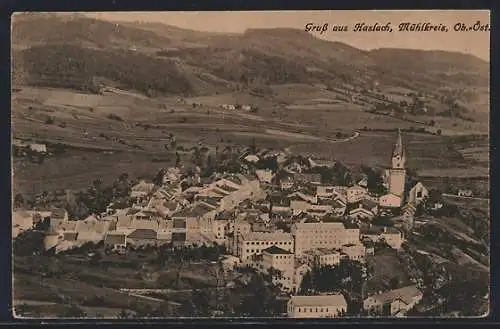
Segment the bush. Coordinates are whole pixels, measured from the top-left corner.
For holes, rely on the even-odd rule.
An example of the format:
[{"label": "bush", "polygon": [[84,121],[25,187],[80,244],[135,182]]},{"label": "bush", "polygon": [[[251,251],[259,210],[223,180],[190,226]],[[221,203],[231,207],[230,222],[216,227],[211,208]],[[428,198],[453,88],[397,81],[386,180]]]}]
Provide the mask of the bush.
[{"label": "bush", "polygon": [[53,124],[55,123],[55,119],[52,117],[47,117],[45,123],[46,124]]},{"label": "bush", "polygon": [[108,117],[106,118],[118,121],[123,121],[123,119],[119,116],[114,114],[110,114],[106,116]]}]

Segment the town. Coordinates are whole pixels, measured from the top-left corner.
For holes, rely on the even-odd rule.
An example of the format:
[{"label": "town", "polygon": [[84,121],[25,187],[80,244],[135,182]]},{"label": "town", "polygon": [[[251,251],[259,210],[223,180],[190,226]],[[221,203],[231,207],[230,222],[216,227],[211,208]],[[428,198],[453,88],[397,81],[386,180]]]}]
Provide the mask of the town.
[{"label": "town", "polygon": [[[186,168],[178,161],[177,166],[161,170],[153,181],[141,180],[127,190],[126,202],[112,201],[104,205],[102,212],[95,211],[85,218],[75,219],[75,196],[68,192],[66,198],[68,209],[47,206],[43,209],[15,209],[13,216],[13,238],[20,237],[35,229],[43,231],[43,252],[58,254],[78,250],[89,244],[104,245],[108,253],[126,256],[130,250],[144,248],[166,248],[174,250],[204,246],[223,251],[212,261],[220,263],[225,273],[244,269],[270,276],[270,282],[277,290],[275,298],[287,301],[285,309],[275,315],[296,318],[325,318],[366,315],[391,316],[406,316],[423,298],[425,286],[422,279],[414,279],[406,286],[391,281],[391,289],[380,290],[375,293],[367,293],[365,287],[369,273],[366,258],[388,249],[401,251],[418,220],[418,213],[437,211],[443,208],[443,200],[435,193],[431,193],[421,182],[408,180],[406,169],[406,154],[401,131],[397,132],[392,154],[388,154],[388,167],[383,173],[352,177],[349,171],[334,161],[322,159],[308,159],[273,150],[257,150],[255,146],[244,149],[236,160],[237,168],[206,174],[207,168],[212,171],[217,153],[208,164]],[[327,173],[337,174],[335,185],[325,185]],[[100,183],[95,181],[92,188],[99,198]],[[219,310],[215,309],[209,316],[217,316]],[[123,175],[118,179],[124,182],[129,178]]]}]

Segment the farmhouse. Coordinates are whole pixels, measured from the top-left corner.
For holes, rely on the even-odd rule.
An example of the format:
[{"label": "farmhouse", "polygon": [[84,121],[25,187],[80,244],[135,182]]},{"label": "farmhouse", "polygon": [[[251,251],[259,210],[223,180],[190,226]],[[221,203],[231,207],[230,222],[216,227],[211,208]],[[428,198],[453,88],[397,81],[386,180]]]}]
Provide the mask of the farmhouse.
[{"label": "farmhouse", "polygon": [[409,286],[393,290],[366,298],[363,303],[363,308],[374,315],[393,316],[399,313],[405,313],[415,306],[423,298],[423,293],[415,286]]},{"label": "farmhouse", "polygon": [[457,195],[463,197],[473,197],[473,193],[472,190],[468,189],[459,189]]},{"label": "farmhouse", "polygon": [[47,153],[47,148],[45,144],[30,143],[29,146],[30,150],[34,151],[35,152],[43,153]]},{"label": "farmhouse", "polygon": [[409,191],[408,194],[407,202],[412,204],[417,205],[421,203],[429,196],[429,192],[425,186],[420,182],[412,182],[412,183],[408,188]]}]

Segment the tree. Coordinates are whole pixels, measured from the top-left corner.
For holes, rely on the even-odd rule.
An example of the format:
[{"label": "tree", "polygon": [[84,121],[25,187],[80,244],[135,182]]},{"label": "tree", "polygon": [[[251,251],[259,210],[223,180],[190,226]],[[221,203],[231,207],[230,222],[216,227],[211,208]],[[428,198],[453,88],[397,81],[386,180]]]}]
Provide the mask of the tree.
[{"label": "tree", "polygon": [[391,278],[389,282],[390,289],[395,289],[399,288],[400,282],[400,281],[399,277],[395,276],[396,277]]},{"label": "tree", "polygon": [[166,173],[165,168],[164,170],[163,168],[159,170],[157,174],[153,180],[154,185],[158,186],[162,186],[163,184],[163,180]]},{"label": "tree", "polygon": [[68,309],[64,312],[63,317],[72,318],[80,318],[86,316],[86,314],[81,308],[74,304],[72,304],[69,309]]},{"label": "tree", "polygon": [[130,316],[129,311],[128,313],[125,309],[121,309],[121,310],[117,317],[120,319],[128,319]]},{"label": "tree", "polygon": [[17,207],[22,207],[24,204],[25,203],[23,195],[20,193],[19,193],[15,195],[14,200],[14,205]]}]

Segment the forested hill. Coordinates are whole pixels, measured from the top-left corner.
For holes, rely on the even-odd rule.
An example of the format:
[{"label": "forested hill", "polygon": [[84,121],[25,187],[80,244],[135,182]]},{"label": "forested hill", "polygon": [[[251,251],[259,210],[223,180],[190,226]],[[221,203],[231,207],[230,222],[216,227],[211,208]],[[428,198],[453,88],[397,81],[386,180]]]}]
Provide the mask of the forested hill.
[{"label": "forested hill", "polygon": [[375,82],[382,86],[404,87],[418,92],[435,93],[442,90],[455,91],[459,95],[472,93],[489,87],[489,63],[470,55],[440,51],[425,51],[401,49],[383,49],[364,51],[339,42],[331,42],[319,39],[303,31],[285,28],[273,29],[252,29],[240,34],[225,35],[187,30],[162,24],[132,23],[113,23],[78,15],[31,14],[15,16],[12,28],[13,54],[13,75],[16,83],[25,83],[35,85],[64,85],[83,90],[88,80],[97,77],[108,79],[123,87],[158,93],[187,94],[208,94],[244,88],[253,88],[265,85],[290,83],[315,84],[338,88],[349,86],[368,89]]}]

